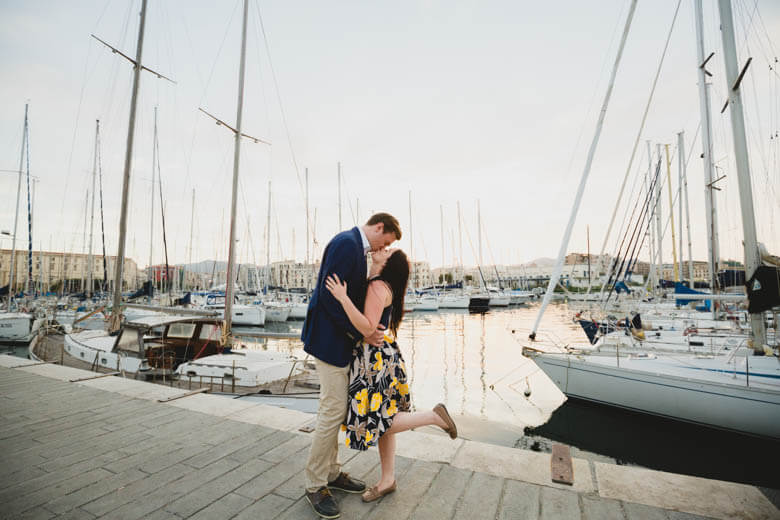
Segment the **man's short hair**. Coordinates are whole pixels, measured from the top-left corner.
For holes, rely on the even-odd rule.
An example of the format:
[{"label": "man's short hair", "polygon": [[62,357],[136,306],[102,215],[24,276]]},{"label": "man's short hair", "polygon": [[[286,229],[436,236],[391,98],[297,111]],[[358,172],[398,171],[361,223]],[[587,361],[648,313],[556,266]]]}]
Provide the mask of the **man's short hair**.
[{"label": "man's short hair", "polygon": [[388,213],[380,212],[381,213],[376,213],[370,217],[366,223],[366,225],[371,226],[382,223],[384,227],[384,233],[394,233],[396,240],[400,240],[402,236],[401,228],[397,219]]}]

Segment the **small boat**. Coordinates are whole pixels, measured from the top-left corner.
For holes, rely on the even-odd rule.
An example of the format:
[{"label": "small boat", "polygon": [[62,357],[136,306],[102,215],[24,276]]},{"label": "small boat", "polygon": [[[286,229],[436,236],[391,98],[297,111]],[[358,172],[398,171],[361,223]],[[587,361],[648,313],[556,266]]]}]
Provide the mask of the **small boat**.
[{"label": "small boat", "polygon": [[432,294],[424,294],[416,298],[414,310],[419,311],[438,311],[439,307],[439,300],[437,296]]},{"label": "small boat", "polygon": [[296,366],[296,360],[289,355],[270,352],[225,348],[221,347],[222,321],[215,317],[147,316],[125,324],[117,335],[111,335],[104,331],[89,330],[65,336],[65,353],[94,366],[100,366],[152,379],[158,377],[190,378],[229,385],[234,381],[236,385],[252,387],[288,377]]},{"label": "small boat", "polygon": [[439,297],[439,308],[456,309],[468,309],[470,302],[470,295],[463,293],[449,292],[451,293],[445,293]]},{"label": "small boat", "polygon": [[12,312],[2,312],[0,315],[0,342],[29,342],[37,332],[43,322],[43,319],[37,319],[32,313]]}]

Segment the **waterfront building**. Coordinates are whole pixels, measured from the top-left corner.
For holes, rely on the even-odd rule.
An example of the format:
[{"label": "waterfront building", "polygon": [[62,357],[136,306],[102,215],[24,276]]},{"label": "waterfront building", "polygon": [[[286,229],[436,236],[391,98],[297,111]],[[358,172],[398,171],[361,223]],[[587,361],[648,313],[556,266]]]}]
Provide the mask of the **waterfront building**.
[{"label": "waterfront building", "polygon": [[[59,290],[64,282],[66,291],[78,291],[87,286],[89,254],[43,251],[33,251],[32,260],[32,282],[39,291]],[[14,290],[20,290],[25,288],[28,280],[28,250],[16,250],[15,277]],[[123,290],[135,289],[138,285],[139,274],[137,264],[131,258],[125,258],[123,270]],[[10,279],[11,255],[11,250],[3,248],[0,252],[0,287],[7,285]],[[95,290],[103,285],[104,275],[103,256],[93,254],[91,267]],[[113,285],[113,275],[115,267],[115,256],[108,256],[106,269],[109,282]]]}]

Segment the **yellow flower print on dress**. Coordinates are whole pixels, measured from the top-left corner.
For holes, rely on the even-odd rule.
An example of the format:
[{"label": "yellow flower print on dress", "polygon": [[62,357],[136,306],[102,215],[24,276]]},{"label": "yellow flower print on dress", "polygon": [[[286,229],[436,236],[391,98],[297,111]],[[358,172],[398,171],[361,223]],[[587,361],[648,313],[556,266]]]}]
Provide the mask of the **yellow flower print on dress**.
[{"label": "yellow flower print on dress", "polygon": [[343,423],[340,427],[340,431],[345,432],[347,429],[346,425],[344,424]]},{"label": "yellow flower print on dress", "polygon": [[389,386],[390,388],[397,387],[399,383],[397,377],[393,377],[393,379]]},{"label": "yellow flower print on dress", "polygon": [[398,385],[398,389],[401,396],[406,396],[409,392],[409,388],[408,383],[405,383]]},{"label": "yellow flower print on dress", "polygon": [[398,410],[395,399],[390,399],[390,404],[387,408],[387,413],[388,417],[392,417],[394,415],[398,412]]},{"label": "yellow flower print on dress", "polygon": [[370,430],[367,430],[365,436],[365,441],[367,445],[372,439],[373,439],[374,435]]},{"label": "yellow flower print on dress", "polygon": [[381,394],[377,392],[372,395],[370,406],[370,411],[374,412],[378,410],[381,405],[382,399],[382,398]]},{"label": "yellow flower print on dress", "polygon": [[368,406],[367,399],[367,389],[364,388],[355,395],[355,398],[357,402],[357,414],[360,416],[366,415]]},{"label": "yellow flower print on dress", "polygon": [[376,352],[374,355],[376,362],[374,363],[372,368],[377,371],[381,371],[383,367],[383,361],[382,356],[380,352]]},{"label": "yellow flower print on dress", "polygon": [[348,448],[350,445],[350,438],[348,435],[345,439],[345,444]]}]

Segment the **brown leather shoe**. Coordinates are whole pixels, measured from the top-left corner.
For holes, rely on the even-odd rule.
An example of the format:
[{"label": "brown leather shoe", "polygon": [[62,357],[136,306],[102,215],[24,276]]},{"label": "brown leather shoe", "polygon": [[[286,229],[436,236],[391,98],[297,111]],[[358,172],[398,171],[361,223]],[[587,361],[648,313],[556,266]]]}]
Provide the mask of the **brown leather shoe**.
[{"label": "brown leather shoe", "polygon": [[451,439],[457,439],[457,429],[456,425],[451,417],[448,412],[445,405],[440,403],[433,407],[433,411],[443,419],[447,426],[444,430],[447,434],[448,433]]},{"label": "brown leather shoe", "polygon": [[340,490],[349,493],[361,493],[366,490],[366,486],[363,481],[350,477],[348,473],[344,472],[340,472],[336,479],[328,482],[328,488]]},{"label": "brown leather shoe", "polygon": [[394,482],[387,488],[379,492],[378,486],[374,486],[368,489],[362,496],[362,500],[365,502],[371,502],[377,500],[382,497],[395,491],[396,489],[396,481],[392,481]]},{"label": "brown leather shoe", "polygon": [[306,497],[314,510],[321,518],[330,519],[340,518],[340,510],[338,505],[332,495],[330,491],[326,486],[323,486],[316,491],[312,492],[306,492]]}]

